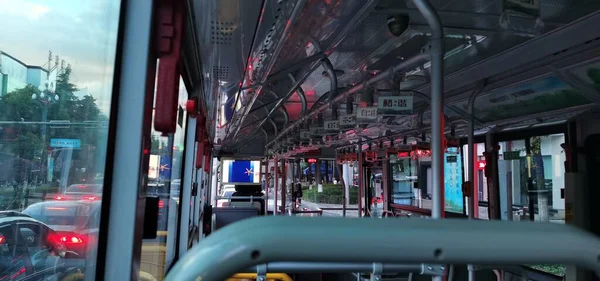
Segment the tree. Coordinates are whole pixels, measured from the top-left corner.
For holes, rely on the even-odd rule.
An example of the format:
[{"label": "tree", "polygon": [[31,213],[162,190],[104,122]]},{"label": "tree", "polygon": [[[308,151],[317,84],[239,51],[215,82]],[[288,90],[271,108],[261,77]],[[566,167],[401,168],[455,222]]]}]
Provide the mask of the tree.
[{"label": "tree", "polygon": [[[81,126],[55,127],[46,125],[46,139],[42,139],[41,130],[43,125],[20,123],[24,122],[38,122],[42,120],[43,105],[38,101],[32,100],[32,94],[39,96],[42,92],[34,86],[29,85],[9,93],[0,98],[0,121],[14,121],[14,124],[3,125],[4,131],[8,128],[15,133],[17,137],[9,141],[2,141],[3,145],[0,149],[1,157],[7,158],[14,157],[26,160],[32,163],[37,163],[40,167],[45,165],[47,155],[46,150],[49,145],[49,140],[53,138],[67,138],[80,139],[83,147],[73,152],[73,160],[76,165],[84,165],[92,173],[95,162],[84,155],[90,155],[90,148],[95,148],[98,143],[98,139],[106,135],[100,136],[101,131],[92,127]],[[77,88],[71,81],[71,68],[67,67],[58,74],[55,93],[60,99],[56,102],[48,105],[47,120],[64,120],[72,122],[97,121],[109,120],[100,111],[94,98],[90,94],[80,98],[75,95]],[[54,95],[44,89],[43,94]]]},{"label": "tree", "polygon": [[593,82],[596,89],[600,89],[600,69],[596,68],[591,68],[587,70],[587,74],[588,76]]}]

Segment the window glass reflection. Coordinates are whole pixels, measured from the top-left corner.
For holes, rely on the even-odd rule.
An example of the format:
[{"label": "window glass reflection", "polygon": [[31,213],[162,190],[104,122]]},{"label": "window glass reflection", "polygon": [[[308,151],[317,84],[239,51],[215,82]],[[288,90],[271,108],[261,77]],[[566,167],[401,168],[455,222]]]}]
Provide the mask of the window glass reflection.
[{"label": "window glass reflection", "polygon": [[189,97],[182,79],[180,79],[179,110],[176,130],[175,134],[164,136],[152,129],[150,158],[148,176],[147,196],[159,197],[158,233],[156,239],[145,239],[142,244],[140,267],[140,276],[147,275],[157,280],[163,280],[167,269],[172,263],[176,253],[176,242],[179,238],[178,223],[181,183],[185,138],[186,123],[185,102]]},{"label": "window glass reflection", "polygon": [[[0,1],[0,16],[5,27],[0,38],[0,279],[23,280],[57,280],[75,271],[79,279],[93,280],[95,273],[99,218],[103,189],[116,48],[120,1],[80,1],[76,0],[56,1],[27,0],[23,1]],[[47,271],[47,265],[65,264],[67,260],[76,267],[69,269],[59,266]]]}]

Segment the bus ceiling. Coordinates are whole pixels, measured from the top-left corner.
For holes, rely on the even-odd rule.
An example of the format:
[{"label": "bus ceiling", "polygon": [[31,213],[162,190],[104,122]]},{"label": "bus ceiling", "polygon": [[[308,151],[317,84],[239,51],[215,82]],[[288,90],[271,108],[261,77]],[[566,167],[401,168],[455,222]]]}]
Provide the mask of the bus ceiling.
[{"label": "bus ceiling", "polygon": [[[335,147],[385,138],[394,138],[416,140],[431,129],[431,79],[432,29],[413,1],[383,1],[229,0],[225,1],[186,1],[181,49],[182,74],[199,111],[204,114],[207,138],[218,155],[262,156],[269,152],[293,156],[315,148],[332,155]],[[443,28],[444,62],[443,90],[446,131],[466,138],[469,118],[468,101],[476,91],[473,116],[478,132],[500,125],[496,130],[556,122],[556,113],[561,111],[582,113],[600,101],[592,84],[573,73],[572,66],[583,63],[593,64],[593,51],[598,48],[596,24],[600,18],[598,1],[581,1],[576,4],[566,1],[540,2],[530,7],[514,6],[512,1],[475,0],[467,5],[461,1],[437,2],[433,5],[438,14]],[[513,116],[495,114],[498,104],[510,104],[510,97],[532,98],[538,96],[550,98],[551,94],[533,93],[526,83],[538,79],[542,83],[561,83],[562,88],[579,93],[580,99],[572,104],[551,106]],[[341,121],[344,116],[355,115],[366,107],[379,107],[379,116],[373,121],[339,127],[338,133],[315,132],[315,128]],[[379,99],[388,96],[411,97],[403,101],[410,103],[402,113],[382,114]]]}]

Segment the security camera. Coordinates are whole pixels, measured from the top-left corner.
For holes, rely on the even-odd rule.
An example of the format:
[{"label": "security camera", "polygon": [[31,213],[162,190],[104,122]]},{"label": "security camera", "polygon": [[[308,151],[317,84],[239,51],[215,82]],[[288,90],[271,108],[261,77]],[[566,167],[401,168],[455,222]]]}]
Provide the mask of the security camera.
[{"label": "security camera", "polygon": [[393,35],[398,37],[401,36],[408,27],[409,23],[409,16],[407,15],[395,15],[393,16],[389,16],[387,21],[388,23],[388,28],[389,30]]}]

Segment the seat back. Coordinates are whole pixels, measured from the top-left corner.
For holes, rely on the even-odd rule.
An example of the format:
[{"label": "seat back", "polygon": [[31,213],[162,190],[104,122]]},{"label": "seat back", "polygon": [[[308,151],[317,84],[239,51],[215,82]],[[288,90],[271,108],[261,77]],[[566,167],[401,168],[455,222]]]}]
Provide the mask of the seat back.
[{"label": "seat back", "polygon": [[[264,199],[258,197],[261,197],[265,195],[261,192],[236,192],[231,195],[231,197],[229,201],[229,206],[232,206],[233,203],[239,203],[243,202],[255,204],[256,203],[260,204],[258,210],[259,208],[259,214],[261,215],[265,215],[265,211],[266,203]],[[258,198],[255,199],[239,199],[235,197],[237,196],[254,196]]]},{"label": "seat back", "polygon": [[212,208],[213,218],[213,224],[212,231],[217,230],[227,225],[241,220],[258,216],[259,212],[257,208],[253,206],[249,207],[236,207],[232,208],[228,207],[218,208]]},{"label": "seat back", "polygon": [[240,208],[249,208],[253,207],[256,208],[261,214],[261,210],[260,208],[262,207],[260,202],[255,202],[257,201],[252,202],[242,201],[233,201],[231,202],[227,202],[223,204],[223,207]]}]

